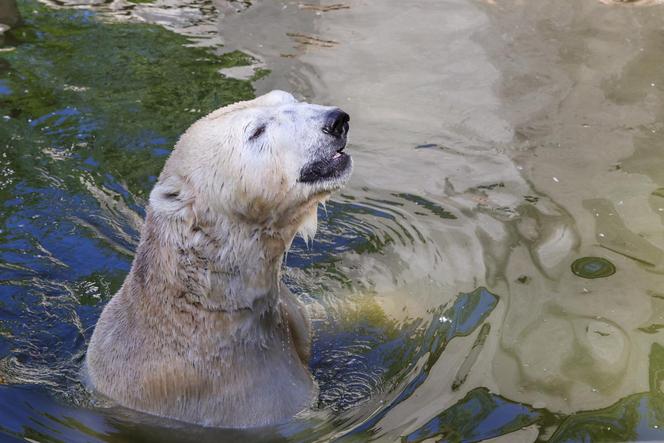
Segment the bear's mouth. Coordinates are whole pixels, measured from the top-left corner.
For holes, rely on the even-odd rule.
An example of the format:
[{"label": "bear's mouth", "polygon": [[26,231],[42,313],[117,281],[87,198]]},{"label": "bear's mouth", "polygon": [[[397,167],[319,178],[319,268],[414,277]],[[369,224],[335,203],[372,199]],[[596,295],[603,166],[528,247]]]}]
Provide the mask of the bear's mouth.
[{"label": "bear's mouth", "polygon": [[310,163],[303,168],[300,173],[299,182],[304,183],[314,183],[333,180],[341,178],[349,172],[352,161],[350,156],[344,152],[345,142],[340,148],[335,151],[332,155],[323,159],[317,160]]}]

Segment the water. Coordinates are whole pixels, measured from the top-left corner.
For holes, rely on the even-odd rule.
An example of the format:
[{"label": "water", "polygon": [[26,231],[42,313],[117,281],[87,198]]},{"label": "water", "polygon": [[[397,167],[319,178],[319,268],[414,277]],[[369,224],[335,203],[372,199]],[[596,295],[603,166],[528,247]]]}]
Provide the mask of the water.
[{"label": "water", "polygon": [[[0,432],[7,441],[348,441],[609,441],[664,440],[664,397],[662,393],[664,306],[664,160],[659,151],[664,114],[663,15],[658,2],[530,1],[448,1],[320,3],[157,0],[152,2],[47,0],[42,3],[19,1],[26,26],[5,35],[0,59],[0,282]],[[357,164],[351,184],[321,212],[320,230],[311,247],[298,240],[287,257],[286,282],[308,306],[314,319],[315,337],[311,368],[321,388],[318,409],[279,427],[250,431],[211,430],[165,421],[96,403],[78,383],[78,370],[96,318],[129,270],[147,195],[175,139],[193,121],[213,108],[275,88],[286,89],[309,101],[341,105],[352,117],[350,147]]]}]

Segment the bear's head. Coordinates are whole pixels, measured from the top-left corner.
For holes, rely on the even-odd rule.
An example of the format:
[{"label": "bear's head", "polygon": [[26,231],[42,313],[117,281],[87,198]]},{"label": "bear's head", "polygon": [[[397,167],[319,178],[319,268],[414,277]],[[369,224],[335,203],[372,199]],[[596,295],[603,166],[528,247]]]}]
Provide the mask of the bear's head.
[{"label": "bear's head", "polygon": [[234,222],[276,230],[292,228],[308,237],[315,233],[317,204],[327,199],[331,192],[343,186],[349,178],[352,170],[352,159],[343,151],[346,144],[349,116],[338,108],[298,102],[292,95],[282,91],[273,91],[253,100],[237,103],[217,110],[194,123],[179,140],[150,196],[151,210],[160,215],[174,217],[190,217],[210,219],[222,217]]}]

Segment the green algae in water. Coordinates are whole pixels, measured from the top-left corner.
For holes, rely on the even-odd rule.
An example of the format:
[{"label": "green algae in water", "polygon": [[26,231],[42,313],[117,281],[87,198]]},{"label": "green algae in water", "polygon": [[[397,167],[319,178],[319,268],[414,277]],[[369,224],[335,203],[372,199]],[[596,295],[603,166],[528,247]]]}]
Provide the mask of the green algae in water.
[{"label": "green algae in water", "polygon": [[571,267],[572,272],[576,275],[583,278],[591,279],[608,277],[612,275],[616,272],[616,268],[612,263],[605,259],[600,257],[584,257],[574,261]]},{"label": "green algae in water", "polygon": [[[46,175],[56,178],[68,191],[81,192],[81,175],[98,184],[110,176],[122,181],[131,193],[144,197],[151,187],[177,137],[195,120],[221,106],[255,97],[251,81],[227,78],[219,74],[220,69],[249,62],[251,58],[238,52],[217,56],[203,48],[187,47],[188,39],[156,25],[100,22],[91,11],[66,9],[52,10],[34,1],[21,3],[25,25],[10,32],[7,41],[17,49],[0,56],[0,82],[7,93],[0,94],[0,114],[3,118],[3,129],[0,133],[0,149],[9,161],[18,181],[24,181],[33,186],[49,186],[38,177]],[[44,174],[34,174],[34,166],[42,167]]]},{"label": "green algae in water", "polygon": [[240,66],[246,66],[251,64],[256,63],[257,60],[250,56],[238,50],[228,52],[223,55],[223,59],[221,61],[222,67],[227,68],[235,67]]}]

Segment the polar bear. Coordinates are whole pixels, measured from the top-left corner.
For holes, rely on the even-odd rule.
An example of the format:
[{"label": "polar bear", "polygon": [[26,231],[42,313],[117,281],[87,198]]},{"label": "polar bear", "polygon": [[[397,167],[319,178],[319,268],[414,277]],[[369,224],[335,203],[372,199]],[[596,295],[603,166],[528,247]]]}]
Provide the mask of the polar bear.
[{"label": "polar bear", "polygon": [[284,422],[309,406],[315,395],[315,384],[308,369],[310,346],[310,326],[307,313],[280,280],[281,262],[295,235],[312,236],[317,226],[317,206],[348,181],[352,168],[352,158],[344,152],[350,117],[340,109],[299,102],[286,92],[274,91],[253,100],[238,103],[216,110],[193,124],[179,140],[152,191],[138,249],[130,271],[121,288],[104,309],[94,331],[86,357],[87,380],[96,391],[126,407],[157,415],[208,426],[231,427],[251,427]]}]

